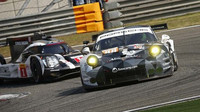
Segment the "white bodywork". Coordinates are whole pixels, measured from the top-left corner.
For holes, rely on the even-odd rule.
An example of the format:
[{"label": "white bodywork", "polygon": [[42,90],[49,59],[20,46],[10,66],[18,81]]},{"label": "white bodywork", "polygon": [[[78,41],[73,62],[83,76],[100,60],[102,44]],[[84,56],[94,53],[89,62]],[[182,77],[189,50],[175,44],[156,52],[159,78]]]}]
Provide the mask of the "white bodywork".
[{"label": "white bodywork", "polygon": [[[40,63],[42,70],[42,75],[44,72],[44,65],[39,57],[35,55],[29,56],[27,60],[24,62],[26,63],[22,62],[22,53],[16,61],[16,63],[11,63],[0,65],[0,78],[9,78],[7,79],[12,78],[29,78],[33,76],[32,73],[30,65],[30,61],[31,57],[34,57],[38,59]],[[41,46],[46,44],[43,43],[35,43],[30,45],[25,49],[24,50],[24,51],[30,48],[30,47],[37,46]]]},{"label": "white bodywork", "polygon": [[[99,85],[96,83],[92,83],[90,82],[91,78],[94,78],[92,74],[98,74],[96,73],[94,73],[93,67],[89,66],[87,63],[87,59],[90,55],[94,55],[100,59],[101,57],[95,54],[92,54],[89,49],[90,48],[86,47],[82,50],[83,55],[84,54],[86,55],[83,58],[80,63],[81,71],[81,75],[82,83],[85,85],[92,86],[94,87]],[[122,29],[106,33],[102,34],[101,35],[97,37],[96,43],[104,39],[113,38],[113,37],[125,35],[139,33],[147,32],[155,35],[156,39],[157,38],[155,34],[151,29],[150,27],[144,27],[140,28],[136,28]],[[173,53],[175,51],[174,46],[174,41],[167,35],[163,35],[162,38],[161,44],[162,43],[166,46],[168,50],[171,48]],[[98,72],[98,70],[100,68],[96,67],[98,68],[94,68],[97,69],[96,72]],[[176,59],[175,60],[176,62],[177,58],[175,54],[176,53],[174,53]],[[170,43],[170,47],[168,44],[166,43]],[[90,72],[93,70],[93,73]]]},{"label": "white bodywork", "polygon": [[[36,55],[33,55],[29,56],[25,62],[22,62],[22,53],[16,61],[16,63],[0,64],[0,78],[4,78],[8,79],[13,78],[28,78],[33,77],[32,70],[31,72],[31,67],[30,62],[31,64],[31,59],[32,57],[37,58],[40,63],[42,71],[42,75],[43,75],[45,70],[45,66],[47,66],[46,62]],[[60,61],[64,63],[68,66],[69,66],[70,69],[75,69],[76,67],[75,65],[70,62],[65,60],[63,56],[59,54],[54,54],[55,58],[56,56],[59,62]],[[30,48],[36,46],[42,46],[46,44],[40,42],[39,43],[35,43],[28,46],[24,51],[25,51]],[[72,57],[70,58],[77,60],[75,61],[80,61],[80,59],[84,56],[81,55]]]},{"label": "white bodywork", "polygon": [[[0,66],[0,78],[28,78],[32,77],[32,74],[30,65],[30,56],[25,63],[12,63],[1,65]],[[44,74],[44,66],[42,66],[42,71]],[[31,56],[31,57],[35,57],[38,58],[37,56]],[[41,65],[43,65],[41,61],[40,60]]]}]

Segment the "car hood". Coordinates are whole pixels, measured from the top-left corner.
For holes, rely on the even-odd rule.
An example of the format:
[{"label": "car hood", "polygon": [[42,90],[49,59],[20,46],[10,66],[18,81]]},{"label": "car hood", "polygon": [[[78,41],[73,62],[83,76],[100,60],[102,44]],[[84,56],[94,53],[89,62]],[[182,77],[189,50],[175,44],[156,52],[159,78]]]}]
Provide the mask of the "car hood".
[{"label": "car hood", "polygon": [[148,45],[140,44],[133,44],[135,45],[131,45],[124,47],[117,47],[105,50],[102,51],[102,56],[101,58],[102,64],[111,63],[109,62],[120,61],[118,60],[124,61],[128,59],[143,59],[147,57],[148,53]]}]

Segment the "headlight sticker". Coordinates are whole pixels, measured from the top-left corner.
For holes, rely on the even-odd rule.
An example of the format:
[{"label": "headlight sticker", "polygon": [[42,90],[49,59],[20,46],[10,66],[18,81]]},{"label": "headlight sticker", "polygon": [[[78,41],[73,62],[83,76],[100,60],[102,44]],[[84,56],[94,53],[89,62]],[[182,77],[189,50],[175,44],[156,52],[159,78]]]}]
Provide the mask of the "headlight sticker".
[{"label": "headlight sticker", "polygon": [[94,55],[90,55],[87,59],[87,64],[90,66],[94,67],[98,66],[99,61],[97,57]]},{"label": "headlight sticker", "polygon": [[149,47],[149,53],[152,57],[156,57],[157,56],[161,53],[161,48],[159,47],[161,46],[153,45]]},{"label": "headlight sticker", "polygon": [[54,56],[47,56],[46,59],[48,67],[55,67],[59,65],[59,63],[58,59]]}]

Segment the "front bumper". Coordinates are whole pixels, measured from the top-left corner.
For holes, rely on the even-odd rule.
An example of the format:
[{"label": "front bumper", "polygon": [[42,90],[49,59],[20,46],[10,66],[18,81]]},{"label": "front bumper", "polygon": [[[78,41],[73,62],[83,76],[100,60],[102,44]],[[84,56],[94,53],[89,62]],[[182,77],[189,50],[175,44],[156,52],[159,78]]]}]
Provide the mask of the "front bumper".
[{"label": "front bumper", "polygon": [[80,73],[80,67],[77,67],[73,69],[67,68],[54,69],[50,68],[45,68],[43,77],[46,78],[59,78],[65,76],[71,75],[75,74]]},{"label": "front bumper", "polygon": [[88,88],[92,88],[105,86],[114,85],[120,83],[132,81],[137,81],[146,80],[150,79],[163,77],[167,76],[172,75],[172,68],[170,64],[171,63],[165,63],[158,61],[144,61],[144,60],[139,63],[135,64],[137,65],[132,64],[132,66],[127,67],[118,69],[117,71],[112,71],[115,69],[113,68],[108,68],[104,66],[99,67],[92,70],[86,73],[89,77],[90,76],[86,83],[85,83],[83,78],[84,87],[85,86]]}]

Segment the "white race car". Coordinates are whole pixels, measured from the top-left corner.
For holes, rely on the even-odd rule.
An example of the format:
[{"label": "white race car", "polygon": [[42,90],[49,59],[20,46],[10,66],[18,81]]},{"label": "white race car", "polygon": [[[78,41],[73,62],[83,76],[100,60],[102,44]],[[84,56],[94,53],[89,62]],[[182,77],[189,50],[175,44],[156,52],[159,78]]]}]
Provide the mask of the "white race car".
[{"label": "white race car", "polygon": [[82,56],[81,52],[78,50],[74,50],[68,45],[64,42],[60,40],[58,40],[54,38],[47,37],[40,35],[36,35],[32,37],[20,38],[11,38],[7,39],[7,43],[9,44],[11,53],[11,62],[6,64],[6,62],[2,55],[0,55],[0,80],[2,81],[6,79],[28,78],[32,78],[34,82],[38,83],[45,80],[53,79],[58,78],[64,75],[67,75],[80,72],[80,65],[79,63]]},{"label": "white race car", "polygon": [[162,35],[162,41],[159,41],[151,27],[147,26],[134,26],[132,27],[128,27],[116,29],[110,31],[104,32],[94,37],[95,43],[92,50],[88,47],[83,48],[82,53],[86,55],[83,58],[80,63],[81,69],[81,78],[83,86],[86,90],[101,87],[117,84],[122,82],[146,80],[154,78],[170,76],[178,69],[178,63],[175,51],[174,46],[173,40],[167,35]]}]

